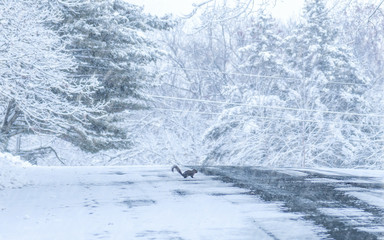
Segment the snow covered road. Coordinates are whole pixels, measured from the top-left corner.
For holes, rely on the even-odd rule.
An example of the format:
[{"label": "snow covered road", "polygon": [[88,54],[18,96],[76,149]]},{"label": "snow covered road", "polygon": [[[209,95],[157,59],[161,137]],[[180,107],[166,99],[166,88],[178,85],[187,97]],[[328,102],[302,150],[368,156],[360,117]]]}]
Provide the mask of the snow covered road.
[{"label": "snow covered road", "polygon": [[249,190],[249,194],[257,196],[268,202],[281,202],[287,212],[302,214],[304,219],[309,220],[326,229],[330,239],[345,240],[369,240],[384,239],[384,170],[344,169],[317,169],[271,168],[228,166],[226,167],[213,167],[199,168],[207,174],[214,176],[218,179]]},{"label": "snow covered road", "polygon": [[309,220],[304,220],[301,214],[284,211],[283,204],[272,202],[268,203],[255,196],[245,194],[247,190],[234,187],[229,183],[224,183],[211,177],[198,173],[194,179],[184,179],[179,175],[170,171],[169,167],[154,167],[32,167],[27,170],[28,177],[33,180],[31,184],[17,189],[7,189],[0,191],[0,240],[62,240],[74,239],[78,240],[105,239],[219,239],[322,239],[326,238],[325,229],[314,224]]}]

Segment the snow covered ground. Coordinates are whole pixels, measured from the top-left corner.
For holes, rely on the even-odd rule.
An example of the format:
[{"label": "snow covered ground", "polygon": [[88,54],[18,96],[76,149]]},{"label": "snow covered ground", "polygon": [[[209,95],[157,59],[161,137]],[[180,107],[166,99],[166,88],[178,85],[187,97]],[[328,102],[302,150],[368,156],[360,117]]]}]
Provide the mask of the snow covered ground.
[{"label": "snow covered ground", "polygon": [[32,179],[32,183],[19,188],[7,188],[0,191],[0,240],[19,240],[118,239],[242,239],[322,239],[326,238],[325,229],[308,220],[304,220],[301,214],[286,212],[279,202],[264,202],[256,195],[243,194],[248,190],[234,187],[230,184],[219,181],[199,173],[193,179],[184,179],[176,173],[172,173],[169,167],[28,167],[26,179]]},{"label": "snow covered ground", "polygon": [[30,166],[32,165],[27,162],[21,160],[20,157],[14,156],[8,153],[4,153],[0,152],[0,191],[4,188],[9,188],[21,186],[26,185],[28,180],[25,176],[28,167],[32,167]]}]

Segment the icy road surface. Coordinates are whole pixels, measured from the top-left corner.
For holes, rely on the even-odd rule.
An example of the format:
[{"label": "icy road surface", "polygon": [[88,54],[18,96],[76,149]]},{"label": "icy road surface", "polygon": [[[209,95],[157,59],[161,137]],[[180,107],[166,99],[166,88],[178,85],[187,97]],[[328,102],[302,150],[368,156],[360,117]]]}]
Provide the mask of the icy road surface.
[{"label": "icy road surface", "polygon": [[0,240],[73,240],[111,239],[115,240],[142,239],[206,239],[210,240],[239,239],[290,239],[325,239],[329,236],[321,225],[315,225],[311,219],[305,219],[303,214],[285,211],[284,202],[265,202],[256,195],[249,195],[249,190],[235,187],[231,183],[227,183],[199,173],[193,178],[183,179],[180,175],[171,172],[169,167],[32,167],[27,169],[28,175],[33,180],[32,184],[16,189],[7,189],[0,191]]},{"label": "icy road surface", "polygon": [[209,167],[198,169],[209,175],[216,176],[217,179],[249,190],[249,194],[257,196],[267,202],[281,202],[287,212],[302,214],[304,219],[311,221],[327,230],[328,238],[340,240],[367,240],[384,239],[384,171],[355,169],[301,169],[277,168],[271,169],[251,167]]}]

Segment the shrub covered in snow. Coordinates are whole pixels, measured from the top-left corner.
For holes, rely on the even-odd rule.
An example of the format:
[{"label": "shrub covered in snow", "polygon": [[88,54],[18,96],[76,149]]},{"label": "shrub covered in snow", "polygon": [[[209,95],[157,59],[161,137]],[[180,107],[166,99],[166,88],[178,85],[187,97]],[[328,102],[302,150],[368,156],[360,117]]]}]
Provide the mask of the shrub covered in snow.
[{"label": "shrub covered in snow", "polygon": [[27,180],[25,176],[25,172],[26,168],[31,166],[32,165],[28,163],[23,161],[17,156],[13,156],[12,154],[0,152],[0,190],[9,187],[16,187],[21,186],[27,183]]}]

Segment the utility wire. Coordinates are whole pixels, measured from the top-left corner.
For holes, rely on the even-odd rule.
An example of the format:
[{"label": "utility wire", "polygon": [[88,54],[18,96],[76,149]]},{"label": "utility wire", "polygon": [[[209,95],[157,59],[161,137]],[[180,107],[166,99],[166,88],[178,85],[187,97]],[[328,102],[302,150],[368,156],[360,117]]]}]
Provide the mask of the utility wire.
[{"label": "utility wire", "polygon": [[376,114],[365,114],[357,113],[345,112],[329,111],[325,110],[303,109],[298,108],[282,107],[274,106],[256,105],[252,104],[238,103],[219,101],[200,99],[185,98],[179,97],[166,96],[156,95],[147,94],[146,96],[163,99],[176,100],[184,101],[197,102],[203,103],[218,104],[223,104],[241,106],[253,107],[262,108],[272,109],[283,110],[295,111],[314,112],[330,114],[338,114],[352,116],[373,117],[384,118],[384,115]]},{"label": "utility wire", "polygon": [[367,22],[369,22],[372,17],[378,10],[384,2],[384,0],[382,0],[375,9],[370,15],[368,18]]},{"label": "utility wire", "polygon": [[[215,70],[209,70],[192,68],[176,67],[169,67],[172,69],[182,70],[194,72],[210,73],[217,74],[221,74],[225,75],[225,74],[229,75],[244,76],[252,77],[270,79],[276,79],[295,80],[304,80],[303,78],[295,77],[276,76],[270,75],[251,74],[245,73],[231,72],[227,72]],[[349,85],[370,86],[370,84],[360,83],[353,83],[341,82],[329,81],[325,83],[328,84]],[[305,79],[308,81],[315,81],[313,80]]]},{"label": "utility wire", "polygon": [[[249,117],[266,120],[283,121],[303,122],[312,123],[313,123],[336,124],[358,126],[363,127],[361,126],[370,127],[381,127],[384,125],[372,124],[356,123],[344,122],[324,121],[308,120],[304,119],[288,118],[266,117],[257,116],[246,114],[230,114],[230,116],[238,116],[245,117],[243,116]],[[162,108],[154,107],[156,108],[151,108],[153,109],[163,111],[175,112],[184,113],[190,113],[206,115],[222,115],[222,113],[214,112],[198,111],[186,110],[170,108]]]},{"label": "utility wire", "polygon": [[[301,122],[316,123],[337,124],[345,125],[369,127],[382,127],[382,125],[372,124],[357,124],[345,122],[322,121],[309,120],[293,119],[287,119],[272,117],[264,117],[242,114],[231,114],[231,116],[246,116],[254,118],[266,120],[281,121]],[[207,115],[221,115],[221,113],[213,112],[207,112],[197,111],[185,110],[166,108],[151,108],[153,109],[161,111],[173,112],[186,113],[200,114]],[[350,141],[359,142],[369,141],[370,142],[384,142],[383,140],[360,139],[349,139]]]},{"label": "utility wire", "polygon": [[[216,70],[210,70],[194,68],[176,67],[169,67],[172,69],[188,71],[193,72],[209,73],[218,74],[228,75],[243,76],[259,78],[271,79],[290,80],[304,80],[303,78],[295,77],[279,76],[267,75],[253,74],[234,72],[227,72]],[[336,82],[338,81],[329,81],[325,84],[345,85],[367,86],[371,86],[370,84],[360,83]],[[112,58],[106,58],[91,56],[81,55],[77,55],[76,57],[88,59],[109,60]],[[162,73],[174,74],[172,72],[162,71]],[[314,80],[306,79],[307,81],[311,82],[315,82]]]}]

